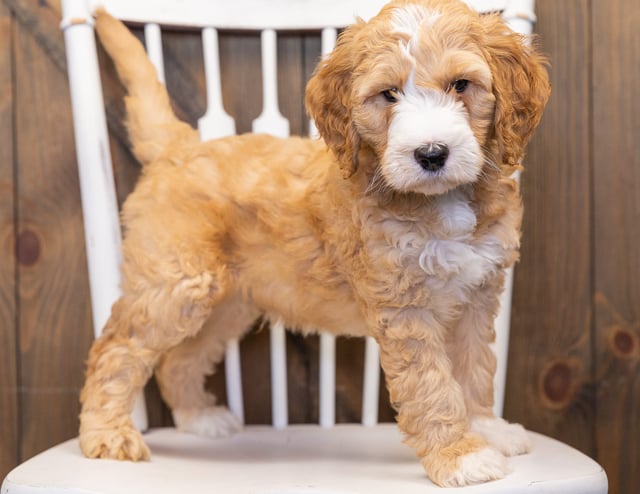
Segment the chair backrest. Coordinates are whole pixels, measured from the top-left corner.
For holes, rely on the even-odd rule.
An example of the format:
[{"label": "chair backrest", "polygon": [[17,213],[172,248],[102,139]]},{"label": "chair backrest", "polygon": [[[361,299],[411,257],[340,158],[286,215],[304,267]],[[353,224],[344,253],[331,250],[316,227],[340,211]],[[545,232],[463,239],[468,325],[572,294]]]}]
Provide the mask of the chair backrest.
[{"label": "chair backrest", "polygon": [[[356,15],[366,19],[376,14],[387,0],[214,0],[62,0],[64,28],[85,229],[94,329],[97,337],[108,318],[112,304],[119,295],[119,267],[121,260],[121,234],[91,13],[96,6],[102,5],[113,15],[125,21],[144,24],[147,50],[160,78],[164,81],[161,26],[184,27],[201,30],[206,83],[207,110],[198,123],[201,139],[206,140],[235,133],[235,122],[223,108],[218,51],[218,29],[261,31],[263,111],[252,125],[253,131],[289,136],[289,124],[278,109],[277,64],[277,31],[302,30],[321,33],[323,54],[332,51],[339,29],[353,22]],[[287,426],[287,407],[285,329],[277,320],[271,327],[271,369],[273,426]],[[329,426],[335,422],[335,338],[321,332],[320,353],[320,425]],[[534,0],[467,0],[470,5],[482,12],[500,12],[515,31],[529,35],[535,21]],[[498,368],[496,375],[496,415],[502,414],[512,286],[512,274],[510,270],[502,302],[501,311],[496,321]],[[366,341],[362,417],[363,425],[374,425],[377,421],[379,378],[380,374],[377,344],[369,337]],[[244,418],[238,341],[228,343],[225,362],[228,405],[237,417]],[[139,403],[133,418],[139,428],[147,428],[144,406]]]}]

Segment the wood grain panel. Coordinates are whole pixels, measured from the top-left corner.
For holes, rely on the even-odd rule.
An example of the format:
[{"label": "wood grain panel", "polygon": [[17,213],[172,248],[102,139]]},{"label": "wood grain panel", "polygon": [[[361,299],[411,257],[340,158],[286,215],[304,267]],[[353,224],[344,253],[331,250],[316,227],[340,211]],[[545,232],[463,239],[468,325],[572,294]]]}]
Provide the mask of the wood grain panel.
[{"label": "wood grain panel", "polygon": [[595,334],[596,369],[599,379],[596,435],[597,439],[598,458],[609,475],[611,493],[640,492],[640,336],[640,213],[640,155],[636,149],[640,132],[640,103],[631,85],[640,78],[640,2],[628,0],[613,0],[605,3],[593,1],[593,116],[595,253]]},{"label": "wood grain panel", "polygon": [[17,388],[18,382],[16,344],[15,282],[14,229],[14,167],[13,144],[14,133],[13,120],[12,43],[12,20],[6,7],[0,3],[0,480],[18,461],[18,440],[19,430]]},{"label": "wood grain panel", "polygon": [[220,63],[223,68],[221,76],[224,106],[227,112],[236,119],[236,129],[238,133],[251,132],[251,123],[260,113],[262,108],[261,77],[260,38],[258,34],[244,33],[221,33],[219,42],[220,56]]},{"label": "wood grain panel", "polygon": [[[241,341],[241,368],[243,383],[243,395],[245,410],[245,421],[250,424],[270,424],[272,420],[271,413],[271,389],[269,359],[269,336],[268,327],[259,326]],[[220,373],[208,384],[213,384],[212,390],[222,399],[226,399],[224,388],[223,373],[221,364]]]},{"label": "wood grain panel", "polygon": [[26,458],[51,445],[77,434],[78,394],[84,375],[83,363],[92,337],[82,222],[72,133],[69,94],[66,76],[52,60],[32,32],[30,26],[18,25],[15,38],[15,89],[16,125],[19,130],[16,141],[18,202],[19,316],[19,334],[22,416],[24,420],[21,441],[22,458]]},{"label": "wood grain panel", "polygon": [[[506,416],[563,440],[595,456],[605,466],[611,481],[611,493],[640,491],[639,457],[640,335],[637,274],[639,270],[640,165],[633,139],[640,134],[640,110],[632,88],[640,72],[639,5],[633,0],[613,0],[607,3],[590,0],[537,0],[538,27],[544,50],[551,56],[554,93],[540,129],[529,150],[523,186],[526,210],[521,264],[517,267]],[[83,240],[62,43],[58,27],[59,0],[45,2],[5,0],[0,5],[0,248],[8,253],[0,259],[0,473],[15,462],[21,442],[24,457],[76,433],[77,393],[82,381],[83,363],[91,337]],[[261,106],[259,36],[243,33],[222,33],[223,92],[227,111],[237,118],[239,132],[248,131]],[[194,124],[204,108],[200,39],[169,33],[164,37],[168,81],[178,115]],[[306,133],[306,118],[302,112],[303,86],[317,60],[319,40],[291,34],[279,38],[281,112],[291,119],[293,133]],[[288,337],[290,413],[293,422],[317,421],[317,340]],[[267,332],[253,332],[242,344],[248,422],[270,422]],[[361,375],[361,343],[351,340],[338,341],[337,421],[359,419]],[[140,170],[128,151],[119,112],[123,92],[111,74],[104,78],[111,126],[116,133],[111,145],[121,201],[132,190]],[[14,315],[13,216],[13,162],[18,163],[19,203],[19,313]],[[153,425],[170,424],[170,418],[152,383],[147,392]],[[22,388],[25,429],[18,439],[16,389]],[[208,382],[224,402],[222,371]],[[392,419],[393,413],[382,397],[381,418]],[[15,89],[11,83],[12,56],[15,60]],[[19,353],[14,353],[16,333],[19,337]],[[5,4],[15,15],[10,21]],[[9,26],[16,32],[12,45]]]},{"label": "wood grain panel", "polygon": [[3,0],[4,3],[11,12],[14,20],[30,32],[41,47],[43,51],[51,60],[53,64],[62,70],[66,71],[66,62],[64,45],[60,29],[61,9],[60,4],[61,0],[46,0],[36,1],[32,0],[28,1],[20,0]]},{"label": "wood grain panel", "polygon": [[590,313],[591,288],[590,261],[590,155],[589,55],[589,2],[585,0],[566,1],[540,0],[537,4],[538,26],[542,49],[550,57],[553,92],[540,127],[528,150],[523,178],[525,212],[521,261],[516,267],[505,415],[509,419],[521,422],[528,428],[556,437],[590,454],[594,453],[592,435],[595,408],[591,366]]},{"label": "wood grain panel", "polygon": [[279,68],[278,72],[279,104],[281,112],[290,122],[290,131],[292,135],[308,135],[308,124],[304,107],[304,94],[306,83],[306,77],[304,63],[304,52],[303,37],[296,34],[281,34],[278,38],[278,54]]}]

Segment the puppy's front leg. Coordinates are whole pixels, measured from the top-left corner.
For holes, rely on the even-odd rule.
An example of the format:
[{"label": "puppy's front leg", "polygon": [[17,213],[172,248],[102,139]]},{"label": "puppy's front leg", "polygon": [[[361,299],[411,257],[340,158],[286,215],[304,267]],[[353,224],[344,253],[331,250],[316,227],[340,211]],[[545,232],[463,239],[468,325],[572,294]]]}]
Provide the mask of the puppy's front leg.
[{"label": "puppy's front leg", "polygon": [[381,350],[381,363],[385,372],[392,402],[398,413],[397,418],[399,427],[406,436],[405,442],[415,449],[429,477],[439,486],[460,486],[502,478],[508,471],[507,461],[502,454],[487,445],[483,437],[469,430],[469,422],[463,392],[453,375],[451,363],[446,353],[445,330],[434,318],[428,319],[417,311],[402,311],[392,316],[379,318],[385,322],[377,335]]},{"label": "puppy's front leg", "polygon": [[493,414],[494,394],[493,380],[496,368],[496,357],[490,345],[495,339],[494,322],[499,306],[499,297],[503,287],[504,274],[501,269],[497,274],[489,278],[482,287],[470,293],[469,298],[454,329],[448,350],[456,380],[460,383],[469,415],[471,429],[484,437],[489,444],[508,456],[526,453],[531,447],[528,434],[520,424],[511,424]]}]

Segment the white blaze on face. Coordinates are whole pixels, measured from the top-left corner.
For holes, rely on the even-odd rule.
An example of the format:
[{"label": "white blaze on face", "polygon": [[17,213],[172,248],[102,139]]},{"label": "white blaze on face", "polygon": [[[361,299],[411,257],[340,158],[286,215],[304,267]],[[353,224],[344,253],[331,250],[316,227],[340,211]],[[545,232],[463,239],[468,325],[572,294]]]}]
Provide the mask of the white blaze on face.
[{"label": "white blaze on face", "polygon": [[[381,170],[387,184],[398,190],[417,192],[430,195],[443,193],[459,185],[475,181],[481,172],[483,158],[481,149],[474,136],[464,104],[457,98],[453,90],[445,93],[444,89],[424,88],[415,83],[415,68],[398,95],[398,100],[393,107],[393,114],[388,130],[387,147],[382,159]],[[420,5],[410,5],[394,10],[392,21],[394,31],[409,37],[409,42],[400,44],[403,54],[415,65],[414,53],[419,47],[420,33],[434,24],[441,15]],[[436,144],[447,148],[448,154],[444,166],[436,170],[429,170],[422,167],[415,157],[416,149]]]},{"label": "white blaze on face", "polygon": [[410,40],[408,45],[410,48],[418,44],[420,31],[424,27],[430,27],[441,17],[440,13],[432,10],[420,5],[412,4],[394,10],[392,18],[392,24],[393,32],[404,34],[409,37]]}]

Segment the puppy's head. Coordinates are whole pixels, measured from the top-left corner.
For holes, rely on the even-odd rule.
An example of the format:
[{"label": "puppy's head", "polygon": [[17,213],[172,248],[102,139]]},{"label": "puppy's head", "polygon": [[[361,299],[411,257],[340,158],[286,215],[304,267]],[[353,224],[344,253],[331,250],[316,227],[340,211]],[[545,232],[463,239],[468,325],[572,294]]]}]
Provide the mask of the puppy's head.
[{"label": "puppy's head", "polygon": [[486,166],[498,166],[506,173],[511,173],[523,156],[524,148],[539,121],[549,93],[549,85],[543,59],[518,35],[509,30],[498,16],[480,16],[461,2],[446,0],[396,0],[385,7],[378,16],[367,23],[360,21],[343,32],[334,51],[319,65],[307,88],[306,101],[308,110],[322,136],[335,155],[346,177],[351,176],[360,167],[369,168],[371,174],[395,191],[420,193],[428,195],[443,193],[460,185],[477,181]]}]

